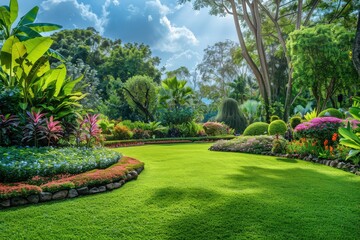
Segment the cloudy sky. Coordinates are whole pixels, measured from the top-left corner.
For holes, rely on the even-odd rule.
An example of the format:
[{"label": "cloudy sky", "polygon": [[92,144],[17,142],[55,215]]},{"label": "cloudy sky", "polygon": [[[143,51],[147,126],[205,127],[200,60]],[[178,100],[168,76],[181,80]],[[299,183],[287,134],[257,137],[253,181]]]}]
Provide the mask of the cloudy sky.
[{"label": "cloudy sky", "polygon": [[236,41],[236,35],[231,16],[224,18],[209,15],[206,9],[199,11],[194,11],[189,3],[182,5],[178,5],[176,0],[31,0],[19,0],[20,16],[22,16],[35,5],[40,7],[37,22],[43,22],[56,23],[62,25],[64,29],[93,27],[104,36],[113,39],[120,39],[124,42],[133,42],[144,43],[150,46],[154,56],[161,57],[161,66],[165,66],[168,70],[172,70],[184,65],[191,70],[201,61],[204,49],[208,46],[220,41],[228,39]]}]

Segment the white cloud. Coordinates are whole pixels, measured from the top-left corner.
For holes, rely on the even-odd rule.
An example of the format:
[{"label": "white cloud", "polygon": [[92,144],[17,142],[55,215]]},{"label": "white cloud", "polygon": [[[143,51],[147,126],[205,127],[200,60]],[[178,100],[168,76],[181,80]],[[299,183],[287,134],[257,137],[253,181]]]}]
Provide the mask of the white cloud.
[{"label": "white cloud", "polygon": [[162,51],[173,52],[181,51],[183,48],[185,43],[192,46],[196,46],[198,43],[198,41],[192,31],[191,31],[187,28],[183,26],[181,27],[177,27],[172,24],[166,16],[163,16],[160,20],[160,24],[164,26],[167,30],[167,34],[162,40],[158,46],[158,49]]},{"label": "white cloud", "polygon": [[148,20],[150,23],[153,19],[154,18],[150,15],[148,15]]},{"label": "white cloud", "polygon": [[159,10],[160,15],[164,16],[170,13],[171,13],[171,12],[170,8],[160,2],[160,0],[150,0],[152,1],[147,1],[146,4],[147,5],[155,8]]},{"label": "white cloud", "polygon": [[137,7],[132,4],[128,5],[127,11],[130,12],[131,15],[137,15],[140,11],[138,7]]},{"label": "white cloud", "polygon": [[[167,69],[171,68],[175,67],[173,66],[179,67],[179,63],[181,63],[183,65],[187,65],[187,63],[192,63],[194,67],[200,62],[202,57],[201,54],[196,51],[188,50],[185,51],[178,54],[175,54],[166,61],[165,66]],[[194,69],[189,69],[192,70]]]},{"label": "white cloud", "polygon": [[44,10],[50,10],[52,7],[62,3],[68,2],[73,4],[75,8],[79,10],[79,12],[83,19],[89,21],[93,23],[95,29],[99,31],[100,35],[104,33],[104,29],[106,26],[108,22],[109,10],[108,10],[111,4],[117,6],[120,4],[118,0],[106,0],[104,4],[102,6],[102,15],[100,16],[93,12],[90,5],[77,0],[47,0],[43,2],[42,1],[41,5]]}]

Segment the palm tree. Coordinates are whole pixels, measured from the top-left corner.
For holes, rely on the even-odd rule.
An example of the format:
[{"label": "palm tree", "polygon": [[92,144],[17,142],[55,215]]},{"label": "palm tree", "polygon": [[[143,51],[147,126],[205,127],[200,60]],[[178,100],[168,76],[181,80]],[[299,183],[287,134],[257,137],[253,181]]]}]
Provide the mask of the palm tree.
[{"label": "palm tree", "polygon": [[186,105],[190,105],[191,101],[192,101],[194,92],[193,91],[191,87],[187,86],[186,87],[187,81],[185,80],[179,80],[175,77],[174,77],[166,79],[162,83],[162,87],[159,92],[160,96],[160,103],[164,108],[168,108],[173,109],[176,111],[180,109],[182,107]]}]

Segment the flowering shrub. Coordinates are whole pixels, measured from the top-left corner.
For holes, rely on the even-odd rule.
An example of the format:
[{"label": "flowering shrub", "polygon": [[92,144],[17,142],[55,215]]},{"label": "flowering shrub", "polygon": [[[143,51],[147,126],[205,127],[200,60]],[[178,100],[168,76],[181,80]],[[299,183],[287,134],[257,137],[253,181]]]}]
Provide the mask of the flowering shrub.
[{"label": "flowering shrub", "polygon": [[13,184],[8,184],[0,183],[0,199],[6,199],[14,197],[25,196],[33,194],[37,194],[41,192],[42,191],[40,187],[23,183]]},{"label": "flowering shrub", "polygon": [[231,134],[231,129],[225,124],[218,122],[207,122],[203,124],[203,126],[205,133],[209,136],[213,136],[222,135]]},{"label": "flowering shrub", "polygon": [[258,136],[243,136],[230,140],[221,140],[217,142],[212,146],[211,145],[210,150],[219,151],[243,152],[249,153],[253,153],[258,154],[266,152],[271,152],[273,146],[274,136],[262,135]]},{"label": "flowering shrub", "polygon": [[5,182],[15,182],[29,179],[35,176],[50,176],[62,173],[70,173],[72,174],[84,172],[96,168],[105,168],[117,162],[121,156],[120,153],[106,149],[80,148],[59,148],[59,149],[50,147],[34,148],[19,148],[12,147],[8,148],[0,148],[0,181]]},{"label": "flowering shrub", "polygon": [[307,122],[302,123],[296,126],[294,130],[297,135],[301,138],[312,138],[316,139],[320,142],[322,143],[327,139],[331,139],[331,138],[334,133],[337,133],[338,129],[342,124],[342,120],[338,118],[332,117],[318,117],[320,118],[315,118]]}]

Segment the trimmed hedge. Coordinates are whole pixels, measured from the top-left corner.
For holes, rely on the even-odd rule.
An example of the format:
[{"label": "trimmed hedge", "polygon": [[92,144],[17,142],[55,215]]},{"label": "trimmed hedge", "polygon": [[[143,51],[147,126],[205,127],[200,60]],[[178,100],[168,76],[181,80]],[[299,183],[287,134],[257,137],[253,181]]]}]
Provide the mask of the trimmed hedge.
[{"label": "trimmed hedge", "polygon": [[297,116],[295,116],[291,118],[290,121],[290,125],[292,129],[295,129],[296,126],[300,124],[302,120],[301,121],[301,117]]},{"label": "trimmed hedge", "polygon": [[244,131],[243,136],[251,136],[264,135],[268,134],[268,129],[269,125],[268,123],[261,122],[257,122],[250,124]]},{"label": "trimmed hedge", "polygon": [[318,117],[334,117],[342,119],[344,118],[344,114],[338,110],[334,108],[330,108],[326,109],[319,113]]},{"label": "trimmed hedge", "polygon": [[268,131],[269,135],[274,135],[278,134],[280,135],[284,135],[287,130],[287,128],[286,123],[282,120],[275,120],[271,122],[268,127]]}]

